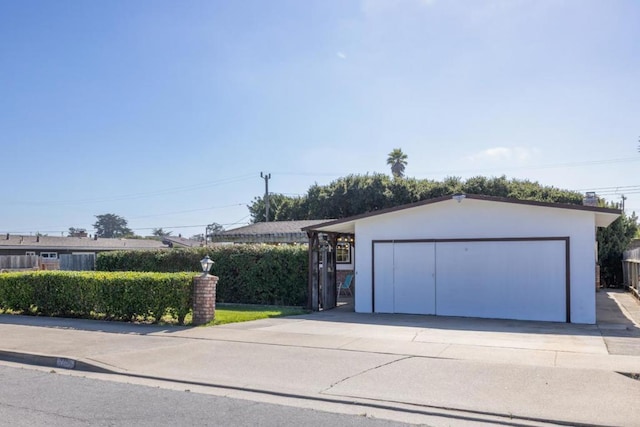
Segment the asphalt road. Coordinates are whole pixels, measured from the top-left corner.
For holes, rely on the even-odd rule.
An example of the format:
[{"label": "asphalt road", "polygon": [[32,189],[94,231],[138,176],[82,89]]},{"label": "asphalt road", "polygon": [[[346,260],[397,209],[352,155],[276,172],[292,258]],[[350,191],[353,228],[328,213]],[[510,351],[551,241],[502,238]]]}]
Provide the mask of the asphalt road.
[{"label": "asphalt road", "polygon": [[261,426],[363,426],[371,427],[402,426],[406,424],[354,415],[345,415],[300,408],[222,397],[93,379],[59,374],[52,370],[48,371],[0,366],[0,426],[62,426],[66,427],[87,426],[156,426],[168,425]]}]

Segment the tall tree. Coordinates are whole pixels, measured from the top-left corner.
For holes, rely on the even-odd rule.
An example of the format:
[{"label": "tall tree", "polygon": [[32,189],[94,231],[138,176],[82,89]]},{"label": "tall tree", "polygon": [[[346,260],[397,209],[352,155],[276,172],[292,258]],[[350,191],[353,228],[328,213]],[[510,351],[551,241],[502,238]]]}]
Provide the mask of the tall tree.
[{"label": "tall tree", "polygon": [[71,237],[85,237],[87,236],[86,229],[82,228],[69,227],[68,232],[68,236]]},{"label": "tall tree", "polygon": [[394,178],[400,178],[404,177],[405,168],[407,164],[407,160],[408,156],[399,148],[395,148],[388,155],[387,164],[391,166],[391,170]]},{"label": "tall tree", "polygon": [[[285,212],[293,211],[298,212],[301,208],[299,203],[297,203],[298,198],[275,193],[269,195],[270,200],[269,221],[291,220],[292,218],[286,215]],[[252,223],[265,222],[265,201],[264,197],[255,197],[253,201],[250,205],[247,205],[251,216]]]},{"label": "tall tree", "polygon": [[215,234],[218,234],[226,230],[224,228],[221,224],[214,222],[206,226],[207,235],[206,237],[208,238]]},{"label": "tall tree", "polygon": [[172,233],[172,231],[164,231],[163,228],[154,228],[152,232],[152,235],[157,237],[161,237],[170,236]]},{"label": "tall tree", "polygon": [[117,215],[109,213],[110,214],[97,215],[95,216],[97,220],[93,225],[96,231],[96,236],[106,238],[110,238],[133,237],[133,231],[127,227],[127,220]]},{"label": "tall tree", "polygon": [[[384,174],[348,175],[323,186],[315,184],[308,189],[307,194],[301,197],[290,197],[280,194],[271,195],[275,202],[270,212],[273,220],[338,219],[395,206],[458,193],[475,194],[547,202],[582,205],[583,194],[576,192],[543,185],[526,180],[508,179],[504,176],[490,178],[479,176],[470,178],[464,181],[456,177],[445,178],[442,182],[412,178],[392,179]],[[621,282],[621,254],[638,229],[637,218],[635,214],[631,216],[623,216],[605,229],[599,229],[597,235],[602,278],[605,283],[616,284]],[[253,204],[248,206],[253,222],[264,221],[264,198],[255,197]]]},{"label": "tall tree", "polygon": [[202,233],[198,233],[200,234],[196,234],[189,237],[190,240],[194,240],[200,242],[204,242],[205,240],[204,234]]},{"label": "tall tree", "polygon": [[630,217],[624,214],[606,228],[597,228],[598,256],[598,260],[601,270],[601,281],[604,286],[617,286],[623,283],[622,258],[623,253],[627,248],[629,244],[638,232],[638,219],[634,212]]},{"label": "tall tree", "polygon": [[[280,194],[272,194],[271,220],[337,219],[409,203],[458,193],[477,194],[537,201],[576,204],[582,204],[583,194],[560,189],[525,180],[508,179],[504,176],[487,178],[481,176],[470,178],[464,181],[456,177],[450,177],[440,181],[410,178],[400,179],[392,179],[386,174],[375,173],[363,175],[350,175],[339,178],[327,185],[314,184],[308,189],[307,194],[300,197],[291,197]],[[252,204],[248,206],[253,222],[264,221],[264,198],[256,197]]]}]

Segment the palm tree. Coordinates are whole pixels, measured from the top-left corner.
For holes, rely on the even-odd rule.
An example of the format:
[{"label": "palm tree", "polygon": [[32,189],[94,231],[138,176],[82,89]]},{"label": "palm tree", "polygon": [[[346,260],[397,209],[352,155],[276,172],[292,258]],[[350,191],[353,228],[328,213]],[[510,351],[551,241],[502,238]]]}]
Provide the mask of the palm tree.
[{"label": "palm tree", "polygon": [[152,235],[158,237],[167,237],[171,235],[172,233],[172,231],[165,231],[161,228],[154,228],[152,232]]},{"label": "palm tree", "polygon": [[407,160],[408,156],[402,152],[401,148],[394,148],[392,152],[388,154],[387,163],[389,165],[391,165],[391,170],[394,178],[400,178],[404,177],[405,166],[407,165]]}]

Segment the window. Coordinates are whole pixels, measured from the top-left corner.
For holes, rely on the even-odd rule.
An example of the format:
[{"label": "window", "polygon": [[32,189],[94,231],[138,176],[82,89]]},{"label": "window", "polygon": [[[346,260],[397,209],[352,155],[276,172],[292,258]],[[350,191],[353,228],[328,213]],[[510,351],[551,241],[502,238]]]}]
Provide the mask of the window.
[{"label": "window", "polygon": [[347,242],[338,242],[336,246],[336,263],[347,264],[351,263],[351,244]]},{"label": "window", "polygon": [[25,255],[30,256],[34,256],[37,254],[33,251],[26,251]]},{"label": "window", "polygon": [[41,252],[40,255],[41,258],[46,259],[57,259],[58,257],[58,256],[57,252]]}]

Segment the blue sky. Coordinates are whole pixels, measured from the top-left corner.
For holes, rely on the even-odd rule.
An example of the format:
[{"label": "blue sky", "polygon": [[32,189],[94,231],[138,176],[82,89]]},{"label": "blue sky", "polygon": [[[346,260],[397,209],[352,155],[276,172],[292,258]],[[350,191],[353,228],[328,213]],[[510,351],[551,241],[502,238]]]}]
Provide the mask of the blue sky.
[{"label": "blue sky", "polygon": [[246,205],[265,191],[260,172],[271,172],[270,192],[302,194],[314,183],[324,184],[350,173],[389,172],[385,159],[398,146],[408,155],[407,175],[421,178],[468,177],[478,175],[528,179],[566,189],[598,191],[611,201],[627,194],[626,209],[640,212],[639,144],[640,130],[640,2],[633,0],[599,1],[579,0],[453,0],[129,1],[70,1],[0,0],[0,232],[61,234],[71,227],[91,228],[97,214],[114,213],[123,216],[138,235],[147,235],[159,227],[188,236],[205,231],[203,225],[216,221],[231,229],[250,220]]}]

